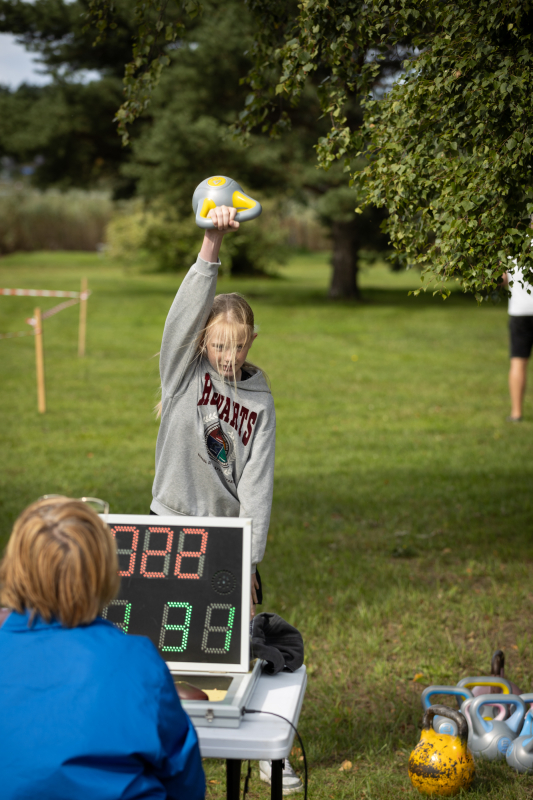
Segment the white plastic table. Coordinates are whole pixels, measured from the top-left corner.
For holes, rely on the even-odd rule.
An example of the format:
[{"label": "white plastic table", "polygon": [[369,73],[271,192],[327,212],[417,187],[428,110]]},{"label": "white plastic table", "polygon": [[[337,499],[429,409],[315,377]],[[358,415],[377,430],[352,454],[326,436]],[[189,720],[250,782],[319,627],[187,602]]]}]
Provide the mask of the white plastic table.
[{"label": "white plastic table", "polygon": [[[271,799],[282,800],[282,760],[289,756],[295,735],[294,731],[288,723],[283,720],[264,713],[257,714],[245,714],[239,728],[220,728],[202,727],[196,728],[202,757],[225,759],[227,766],[227,800],[238,800],[240,791],[241,760],[272,760]],[[306,668],[303,666],[293,673],[281,672],[274,676],[262,674],[247,704],[247,708],[281,715],[297,726],[307,683]]]}]

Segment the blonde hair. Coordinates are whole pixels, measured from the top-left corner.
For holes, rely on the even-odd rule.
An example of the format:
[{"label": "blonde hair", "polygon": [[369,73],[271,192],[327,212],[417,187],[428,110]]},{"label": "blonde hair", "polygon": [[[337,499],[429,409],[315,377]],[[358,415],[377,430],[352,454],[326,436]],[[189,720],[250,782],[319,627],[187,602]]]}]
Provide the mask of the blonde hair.
[{"label": "blonde hair", "polygon": [[[232,362],[233,372],[235,376],[235,358],[238,344],[250,345],[253,340],[255,329],[254,314],[252,308],[243,296],[237,293],[228,293],[215,296],[214,300],[205,325],[198,335],[197,357],[207,356],[207,348],[216,331],[218,337],[221,333],[221,343],[224,350],[230,350],[232,354]],[[259,367],[246,359],[241,368],[257,371]],[[157,418],[161,417],[162,407],[161,400],[155,408]],[[224,383],[224,375],[220,373],[220,378]]]},{"label": "blonde hair", "polygon": [[118,562],[115,542],[108,527],[86,503],[66,497],[57,497],[37,501],[24,510],[16,521],[0,566],[0,602],[19,613],[29,610],[32,616],[38,614],[47,622],[56,617],[65,627],[74,627],[92,622],[104,606],[114,598],[119,589]]},{"label": "blonde hair", "polygon": [[[253,340],[254,332],[254,315],[252,309],[244,297],[238,293],[218,294],[214,299],[213,304],[204,328],[201,332],[199,338],[199,354],[206,356],[208,345],[216,330],[217,335],[222,335],[223,350],[231,350],[233,371],[235,373],[235,358],[238,344],[250,345]],[[245,361],[242,367],[257,368],[251,362]],[[220,376],[224,381],[224,375]]]}]

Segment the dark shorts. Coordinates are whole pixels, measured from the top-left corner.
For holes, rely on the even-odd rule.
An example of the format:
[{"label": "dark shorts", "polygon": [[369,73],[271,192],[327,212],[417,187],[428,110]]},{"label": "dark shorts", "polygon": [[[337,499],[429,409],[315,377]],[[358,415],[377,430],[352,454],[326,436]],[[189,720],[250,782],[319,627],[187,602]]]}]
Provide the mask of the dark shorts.
[{"label": "dark shorts", "polygon": [[510,358],[520,358],[529,359],[533,345],[533,316],[509,316],[510,346]]},{"label": "dark shorts", "polygon": [[[262,583],[259,571],[256,566],[256,574],[259,587],[257,591],[258,603],[260,606],[263,602]],[[154,511],[150,509],[149,513],[151,514],[149,515],[158,515]]]}]

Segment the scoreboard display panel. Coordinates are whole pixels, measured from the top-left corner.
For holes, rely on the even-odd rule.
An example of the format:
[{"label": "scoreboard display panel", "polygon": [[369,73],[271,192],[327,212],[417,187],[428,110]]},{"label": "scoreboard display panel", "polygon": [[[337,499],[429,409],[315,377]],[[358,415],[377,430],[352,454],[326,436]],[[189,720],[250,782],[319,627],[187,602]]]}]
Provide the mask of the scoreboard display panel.
[{"label": "scoreboard display panel", "polygon": [[139,634],[150,638],[172,671],[248,672],[250,665],[249,631],[251,578],[251,518],[233,518],[133,515],[102,515],[116,541],[121,581],[119,595],[102,611],[102,616],[112,622],[128,634]]}]

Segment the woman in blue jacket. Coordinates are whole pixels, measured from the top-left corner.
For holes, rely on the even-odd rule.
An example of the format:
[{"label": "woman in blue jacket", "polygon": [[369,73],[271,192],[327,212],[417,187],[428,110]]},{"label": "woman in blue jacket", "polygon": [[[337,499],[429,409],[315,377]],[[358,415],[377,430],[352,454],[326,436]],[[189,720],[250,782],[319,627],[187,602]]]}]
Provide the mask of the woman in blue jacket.
[{"label": "woman in blue jacket", "polygon": [[0,568],[0,602],[12,610],[0,630],[0,777],[2,800],[115,800],[162,799],[199,800],[205,796],[205,782],[196,734],[179,701],[171,675],[152,643],[144,637],[127,636],[97,614],[117,594],[119,580],[115,543],[107,527],[85,503],[67,498],[52,498],[34,503],[17,519]]}]

